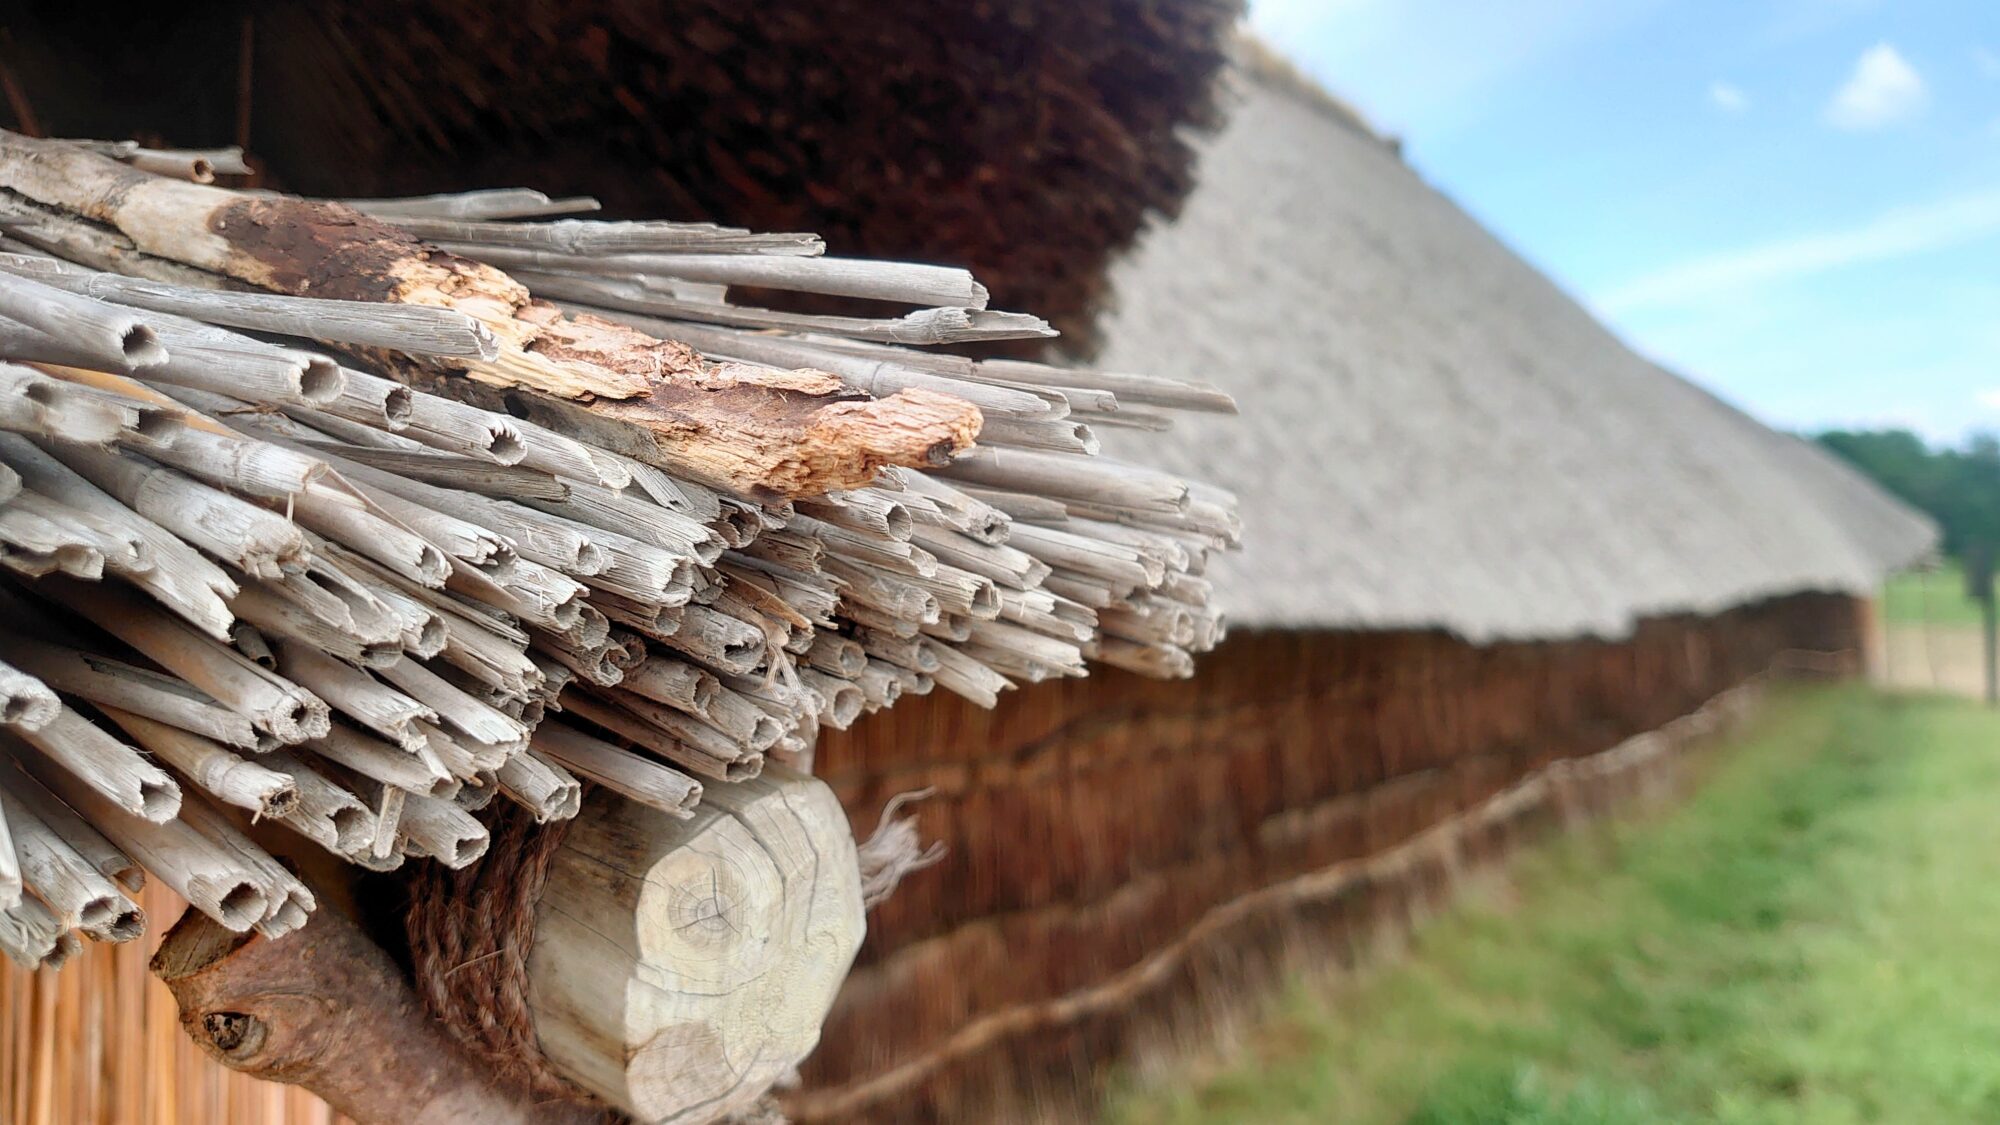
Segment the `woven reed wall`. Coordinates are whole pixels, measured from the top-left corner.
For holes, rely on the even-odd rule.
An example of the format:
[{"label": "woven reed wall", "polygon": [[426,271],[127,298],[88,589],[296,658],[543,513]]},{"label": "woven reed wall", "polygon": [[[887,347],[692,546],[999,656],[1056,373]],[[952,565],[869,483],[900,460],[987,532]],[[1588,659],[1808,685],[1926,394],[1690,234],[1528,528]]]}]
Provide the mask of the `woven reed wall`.
[{"label": "woven reed wall", "polygon": [[[934,785],[938,795],[920,807],[924,833],[950,845],[950,859],[910,881],[871,918],[869,939],[792,1107],[802,1120],[970,1121],[1004,1108],[1041,1117],[1053,1104],[1090,1093],[1106,1067],[1158,1029],[1159,1019],[1202,988],[1227,990],[1301,935],[1339,953],[1407,920],[1413,888],[1390,886],[1303,904],[1264,889],[1395,847],[1554,762],[1596,753],[1677,719],[1796,649],[1853,654],[1861,646],[1860,602],[1807,594],[1711,618],[1646,621],[1630,640],[1473,647],[1438,634],[1269,633],[1240,636],[1206,659],[1194,682],[1161,684],[1109,673],[1029,690],[990,714],[940,697],[905,702],[849,735],[821,740],[819,770],[840,792],[858,826],[870,825],[890,794]],[[1207,950],[1179,948],[1193,932]]]}]

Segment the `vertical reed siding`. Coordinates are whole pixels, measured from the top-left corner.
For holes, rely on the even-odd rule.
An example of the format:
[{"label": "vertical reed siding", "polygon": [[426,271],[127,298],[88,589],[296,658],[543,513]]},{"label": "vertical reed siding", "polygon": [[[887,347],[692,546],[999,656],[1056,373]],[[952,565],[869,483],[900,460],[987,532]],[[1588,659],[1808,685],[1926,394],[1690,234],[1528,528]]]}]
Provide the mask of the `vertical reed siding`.
[{"label": "vertical reed siding", "polygon": [[[1189,683],[1154,683],[1111,673],[1027,690],[987,713],[938,696],[908,702],[820,745],[818,766],[864,829],[893,793],[934,786],[938,794],[920,806],[923,832],[951,848],[945,864],[914,877],[871,917],[869,941],[807,1072],[807,1092],[792,1107],[801,1120],[969,1121],[1029,1090],[1062,1096],[1084,1091],[1146,1031],[1149,1016],[1248,965],[1301,929],[1344,947],[1408,910],[1412,887],[1382,887],[1307,904],[1263,891],[1332,866],[1383,853],[1557,761],[1593,754],[1687,714],[1796,649],[1852,653],[1861,642],[1858,602],[1806,594],[1713,617],[1648,620],[1629,639],[1473,647],[1440,634],[1261,633],[1232,637]],[[1195,933],[1207,934],[1215,956],[1176,958],[1183,970],[1134,969]],[[1131,996],[1107,1014],[1100,995],[1115,977]],[[1216,931],[1217,913],[1242,919]]]}]

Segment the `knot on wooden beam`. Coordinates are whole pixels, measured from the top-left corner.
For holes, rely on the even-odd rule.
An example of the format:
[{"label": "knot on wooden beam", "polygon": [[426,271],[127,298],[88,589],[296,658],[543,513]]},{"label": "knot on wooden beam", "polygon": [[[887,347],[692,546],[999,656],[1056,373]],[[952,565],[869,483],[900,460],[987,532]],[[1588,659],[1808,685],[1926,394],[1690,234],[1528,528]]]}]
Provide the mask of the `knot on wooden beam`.
[{"label": "knot on wooden beam", "polygon": [[201,1020],[203,1029],[207,1034],[211,1045],[226,1055],[253,1055],[261,1048],[267,1035],[265,1025],[254,1016],[239,1012],[212,1012],[204,1015]]}]

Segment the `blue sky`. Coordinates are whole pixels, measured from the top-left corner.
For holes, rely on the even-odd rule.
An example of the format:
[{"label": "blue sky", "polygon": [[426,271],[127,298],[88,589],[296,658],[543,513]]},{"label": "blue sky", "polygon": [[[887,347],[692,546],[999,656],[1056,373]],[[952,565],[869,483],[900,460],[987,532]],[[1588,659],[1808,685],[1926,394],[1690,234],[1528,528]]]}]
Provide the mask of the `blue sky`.
[{"label": "blue sky", "polygon": [[1423,174],[1594,309],[1634,346],[1779,426],[1802,429],[1838,425],[1903,425],[1945,442],[2000,425],[2000,0],[1251,0],[1252,26],[1385,130],[1404,138],[1406,156]]}]

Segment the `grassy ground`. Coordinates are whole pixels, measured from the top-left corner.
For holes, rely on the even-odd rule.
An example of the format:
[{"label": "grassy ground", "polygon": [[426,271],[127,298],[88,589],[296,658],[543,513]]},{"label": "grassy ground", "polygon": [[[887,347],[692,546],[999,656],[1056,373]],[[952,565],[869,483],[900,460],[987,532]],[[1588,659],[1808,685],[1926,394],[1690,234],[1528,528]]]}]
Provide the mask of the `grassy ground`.
[{"label": "grassy ground", "polygon": [[1662,1122],[1994,1122],[2000,1117],[2000,718],[1969,704],[1844,688],[1801,690],[1779,697],[1691,803],[1650,823],[1620,826],[1545,847],[1517,862],[1514,879],[1426,928],[1408,957],[1352,982],[1298,986],[1230,1058],[1181,1069],[1181,1087],[1129,1091],[1109,1115],[1116,1122],[1403,1123],[1407,1125],[1627,1125]]},{"label": "grassy ground", "polygon": [[1981,621],[1979,605],[1966,596],[1963,571],[1955,560],[1946,560],[1938,570],[1926,572],[1909,572],[1892,577],[1885,587],[1882,604],[1886,620],[1892,624],[1977,625]]}]

